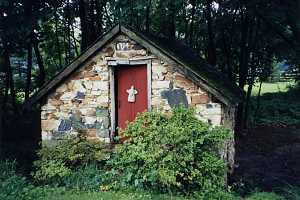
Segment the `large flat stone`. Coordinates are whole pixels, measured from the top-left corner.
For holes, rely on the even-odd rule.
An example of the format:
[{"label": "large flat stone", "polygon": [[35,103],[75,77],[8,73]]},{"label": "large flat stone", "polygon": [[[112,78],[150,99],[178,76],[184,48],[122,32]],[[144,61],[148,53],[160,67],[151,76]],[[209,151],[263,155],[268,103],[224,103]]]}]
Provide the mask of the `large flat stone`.
[{"label": "large flat stone", "polygon": [[58,127],[58,131],[61,132],[70,131],[72,126],[72,124],[71,120],[65,119],[61,120],[61,121]]},{"label": "large flat stone", "polygon": [[67,92],[63,94],[60,98],[60,100],[65,101],[69,101],[73,99],[76,95],[76,93],[74,92]]},{"label": "large flat stone", "polygon": [[187,92],[182,89],[175,89],[171,90],[167,90],[162,92],[161,93],[162,98],[167,99],[168,103],[171,108],[181,105],[185,106],[186,108],[188,105],[188,103],[186,93]]},{"label": "large flat stone", "polygon": [[41,122],[42,130],[45,131],[50,131],[57,130],[60,122],[58,121],[60,120],[51,119],[47,119],[49,120],[42,120]]},{"label": "large flat stone", "polygon": [[95,91],[99,90],[106,91],[108,90],[108,82],[106,81],[94,81],[93,84],[92,90],[97,90]]},{"label": "large flat stone", "polygon": [[191,103],[195,105],[196,104],[205,104],[209,102],[210,100],[209,96],[206,94],[200,94],[202,95],[197,95],[191,96]]},{"label": "large flat stone", "polygon": [[84,120],[85,124],[94,124],[96,121],[96,117],[91,117],[85,116],[87,117],[83,117],[83,122]]},{"label": "large flat stone", "polygon": [[78,91],[84,93],[86,92],[86,89],[84,85],[83,86],[83,81],[81,80],[75,80],[74,83],[72,90],[74,91]]},{"label": "large flat stone", "polygon": [[85,93],[83,92],[77,91],[76,96],[75,95],[74,100],[81,100],[85,99]]},{"label": "large flat stone", "polygon": [[96,116],[99,117],[108,117],[109,116],[108,109],[104,108],[98,108],[100,107],[96,108]]},{"label": "large flat stone", "polygon": [[99,125],[99,127],[104,127],[102,128],[108,129],[109,127],[110,121],[108,117],[97,117],[97,122]]},{"label": "large flat stone", "polygon": [[96,99],[96,102],[98,105],[102,103],[108,103],[109,101],[109,97],[106,95],[100,95],[102,96],[98,96]]},{"label": "large flat stone", "polygon": [[96,132],[98,137],[103,138],[109,138],[109,130],[107,129],[97,129]]},{"label": "large flat stone", "polygon": [[170,82],[169,80],[166,80],[162,81],[154,81],[152,84],[153,89],[169,89],[170,87]]}]

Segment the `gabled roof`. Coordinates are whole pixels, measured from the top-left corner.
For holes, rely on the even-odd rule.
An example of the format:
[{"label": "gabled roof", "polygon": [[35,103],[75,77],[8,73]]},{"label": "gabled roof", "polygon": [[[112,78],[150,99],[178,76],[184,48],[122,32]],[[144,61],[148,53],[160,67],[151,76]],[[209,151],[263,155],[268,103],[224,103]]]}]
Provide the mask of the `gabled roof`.
[{"label": "gabled roof", "polygon": [[179,41],[160,37],[136,31],[127,27],[117,25],[102,36],[84,52],[71,63],[62,70],[53,78],[42,86],[35,94],[24,103],[25,108],[35,103],[40,101],[44,96],[48,94],[67,78],[75,71],[81,67],[85,62],[96,54],[105,45],[111,41],[120,34],[124,34],[138,43],[142,46],[149,50],[155,55],[164,60],[171,62],[179,67],[184,68],[183,70],[187,76],[204,89],[211,93],[222,102],[227,105],[235,105],[240,102],[243,93],[236,85],[226,80],[224,76],[198,56],[192,49],[184,45]]}]

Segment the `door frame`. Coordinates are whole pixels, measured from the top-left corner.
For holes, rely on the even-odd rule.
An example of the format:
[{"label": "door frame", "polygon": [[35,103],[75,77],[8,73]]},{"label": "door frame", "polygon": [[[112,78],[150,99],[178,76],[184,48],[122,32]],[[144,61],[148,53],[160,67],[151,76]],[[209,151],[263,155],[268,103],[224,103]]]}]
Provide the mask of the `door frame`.
[{"label": "door frame", "polygon": [[116,80],[115,75],[115,71],[119,68],[126,66],[136,66],[140,65],[147,66],[147,110],[151,112],[151,102],[152,86],[151,81],[152,83],[152,58],[154,57],[145,57],[141,58],[128,59],[120,58],[106,58],[109,70],[110,88],[110,95],[111,103],[110,107],[111,113],[110,112],[111,122],[111,131],[110,138],[112,142],[112,140],[116,131],[116,111],[117,113],[116,104],[116,99],[115,82]]}]

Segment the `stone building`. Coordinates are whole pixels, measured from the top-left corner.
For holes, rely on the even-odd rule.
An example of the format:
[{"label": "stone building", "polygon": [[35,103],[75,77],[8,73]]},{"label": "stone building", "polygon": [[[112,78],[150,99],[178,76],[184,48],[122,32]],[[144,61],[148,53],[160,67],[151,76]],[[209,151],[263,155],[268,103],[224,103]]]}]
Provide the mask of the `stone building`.
[{"label": "stone building", "polygon": [[[126,121],[132,121],[138,112],[149,110],[159,110],[163,112],[169,112],[171,108],[180,104],[194,107],[198,118],[214,125],[225,125],[233,130],[235,125],[235,115],[238,103],[242,94],[236,86],[225,80],[224,76],[211,67],[191,50],[177,41],[138,32],[122,26],[118,25],[100,38],[68,66],[59,73],[26,102],[26,107],[39,102],[41,109],[41,132],[42,140],[51,140],[61,135],[68,134],[75,134],[82,130],[86,132],[89,138],[111,142],[113,137],[116,133],[117,127],[125,128]],[[232,157],[233,148],[230,144],[228,151]],[[229,159],[228,155],[223,155]]]}]

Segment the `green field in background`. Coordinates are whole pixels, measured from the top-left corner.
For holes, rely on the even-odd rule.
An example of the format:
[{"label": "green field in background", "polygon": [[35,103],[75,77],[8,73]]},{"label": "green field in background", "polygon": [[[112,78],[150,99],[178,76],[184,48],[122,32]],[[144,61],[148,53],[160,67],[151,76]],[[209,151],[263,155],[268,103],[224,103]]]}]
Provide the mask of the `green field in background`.
[{"label": "green field in background", "polygon": [[[262,85],[261,95],[265,94],[266,93],[271,93],[284,92],[288,91],[289,88],[295,85],[295,83],[293,82],[281,82],[271,83],[263,82]],[[252,96],[257,96],[259,91],[259,83],[256,83],[253,87],[252,92]],[[247,91],[248,87],[248,86],[249,85],[245,86],[244,90]]]}]

